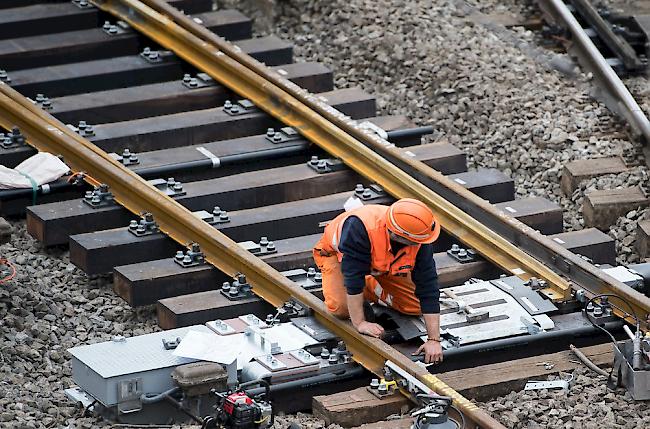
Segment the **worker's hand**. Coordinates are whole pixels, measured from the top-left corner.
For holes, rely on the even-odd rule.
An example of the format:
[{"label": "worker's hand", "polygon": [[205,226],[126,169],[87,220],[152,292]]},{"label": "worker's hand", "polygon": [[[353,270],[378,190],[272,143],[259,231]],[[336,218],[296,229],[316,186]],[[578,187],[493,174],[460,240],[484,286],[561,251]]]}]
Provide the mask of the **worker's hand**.
[{"label": "worker's hand", "polygon": [[441,343],[436,341],[427,341],[421,345],[417,351],[412,354],[417,355],[424,353],[424,361],[426,364],[433,363],[441,363],[443,360],[443,355]]},{"label": "worker's hand", "polygon": [[374,337],[378,338],[382,336],[384,332],[384,328],[380,325],[375,323],[371,323],[366,321],[362,321],[355,327],[360,333]]}]

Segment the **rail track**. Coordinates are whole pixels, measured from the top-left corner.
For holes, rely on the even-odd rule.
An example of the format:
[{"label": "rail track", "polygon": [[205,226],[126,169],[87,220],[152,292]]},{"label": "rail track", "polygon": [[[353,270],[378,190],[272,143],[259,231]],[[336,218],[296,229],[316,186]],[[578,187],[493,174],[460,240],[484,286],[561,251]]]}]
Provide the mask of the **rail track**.
[{"label": "rail track", "polygon": [[[561,208],[542,198],[514,200],[513,180],[495,170],[468,172],[463,153],[449,144],[418,144],[426,129],[416,127],[403,117],[377,117],[373,97],[356,89],[334,90],[331,71],[318,64],[291,64],[291,45],[274,37],[251,39],[251,21],[236,11],[211,11],[208,1],[107,0],[37,4],[9,10],[0,37],[11,40],[1,52],[0,123],[8,133],[0,155],[1,164],[12,167],[40,150],[61,155],[75,174],[33,189],[0,192],[1,208],[5,215],[26,213],[29,232],[47,246],[70,244],[71,260],[89,275],[113,274],[115,292],[133,306],[157,304],[159,326],[168,330],[254,313],[261,317],[292,300],[311,309],[316,320],[344,341],[356,362],[380,375],[388,360],[425,390],[452,397],[460,413],[477,427],[500,427],[499,423],[429,372],[475,365],[476,352],[487,362],[564,349],[570,341],[589,345],[603,340],[592,325],[582,318],[576,295],[583,300],[611,293],[610,310],[619,317],[647,329],[650,299],[577,254],[614,265],[612,243],[594,230],[563,234]],[[503,273],[539,292],[533,306],[552,303],[530,335],[468,344],[446,352],[454,361],[436,369],[419,366],[408,356],[417,346],[417,335],[406,337],[399,322],[394,346],[358,334],[351,326],[327,314],[320,298],[316,272],[311,272],[311,247],[325,222],[335,217],[352,195],[364,201],[386,203],[401,197],[417,197],[435,209],[447,234],[439,241],[436,257],[442,287],[454,287],[473,278],[494,279]],[[219,287],[243,272],[256,296],[241,295],[230,301]],[[457,251],[452,244],[475,250],[482,258]],[[610,328],[622,326],[605,315]]]}]

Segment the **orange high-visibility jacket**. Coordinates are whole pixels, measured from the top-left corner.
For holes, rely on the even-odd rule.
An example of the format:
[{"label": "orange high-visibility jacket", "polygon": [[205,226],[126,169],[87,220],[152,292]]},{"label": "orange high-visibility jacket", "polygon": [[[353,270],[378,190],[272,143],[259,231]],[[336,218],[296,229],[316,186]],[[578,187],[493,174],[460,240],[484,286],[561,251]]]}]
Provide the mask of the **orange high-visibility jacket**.
[{"label": "orange high-visibility jacket", "polygon": [[371,247],[371,275],[389,274],[394,275],[403,275],[412,271],[415,265],[415,260],[421,245],[405,246],[394,255],[390,252],[390,243],[389,232],[386,225],[388,206],[378,205],[365,205],[365,206],[343,213],[330,222],[326,227],[323,236],[315,247],[331,254],[337,253],[339,263],[343,256],[338,247],[344,222],[350,216],[356,216],[362,221],[368,234]]}]

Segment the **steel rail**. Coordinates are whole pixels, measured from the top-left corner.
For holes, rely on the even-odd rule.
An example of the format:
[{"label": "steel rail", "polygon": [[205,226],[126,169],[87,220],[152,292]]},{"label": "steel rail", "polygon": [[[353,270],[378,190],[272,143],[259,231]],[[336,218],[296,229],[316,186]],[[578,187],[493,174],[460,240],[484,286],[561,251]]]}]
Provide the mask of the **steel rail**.
[{"label": "steel rail", "polygon": [[564,2],[560,0],[536,0],[540,7],[547,17],[553,22],[568,30],[572,37],[573,46],[577,48],[577,55],[580,62],[587,70],[591,71],[613,99],[605,101],[609,108],[628,122],[634,131],[643,139],[646,144],[650,143],[650,121],[622,81],[603,56]]},{"label": "steel rail", "polygon": [[[290,82],[195,22],[187,16],[160,0],[94,0],[98,7],[117,16],[240,95],[253,101],[257,106],[297,129],[307,138],[314,142],[364,176],[378,183],[394,196],[418,198],[431,206],[447,231],[505,270],[524,278],[532,276],[545,280],[550,287],[543,292],[554,300],[568,299],[572,290],[585,290],[588,297],[603,293],[613,293],[631,302],[635,313],[644,321],[650,311],[650,299],[613,278],[578,256],[508,215],[426,165],[400,153],[385,140],[361,128],[357,124],[303,89]],[[613,299],[618,305],[613,312],[630,322],[635,321],[629,314],[619,311],[623,304]],[[557,273],[569,278],[569,283]],[[648,330],[645,321],[642,329]]]},{"label": "steel rail", "polygon": [[295,299],[313,310],[316,317],[324,326],[337,334],[346,344],[358,363],[377,374],[381,374],[386,361],[392,361],[437,393],[450,397],[468,420],[483,428],[504,428],[496,420],[431,374],[424,367],[413,362],[407,357],[380,340],[360,334],[350,323],[339,320],[328,312],[322,300],[283,276],[270,266],[241,247],[222,233],[195,216],[187,209],[159,191],[135,173],[129,170],[93,144],[79,135],[18,93],[4,82],[0,82],[0,125],[7,128],[18,126],[30,145],[39,150],[62,155],[72,170],[88,172],[86,179],[92,184],[107,183],[117,202],[135,214],[146,212],[152,213],[162,231],[178,242],[184,244],[195,242],[199,244],[208,262],[227,274],[233,276],[240,272],[246,274],[256,293],[272,305],[279,306],[291,299]]},{"label": "steel rail", "polygon": [[[298,130],[305,137],[317,144],[365,177],[379,184],[389,193],[397,198],[410,197],[424,201],[435,211],[443,227],[448,231],[508,272],[522,276],[537,276],[555,287],[552,293],[555,298],[563,299],[568,297],[570,286],[558,275],[504,239],[412,177],[407,173],[362,143],[345,128],[355,128],[365,140],[373,138],[378,144],[403,158],[387,141],[356,127],[356,123],[330,107],[317,98],[288,81],[282,83],[299,95],[293,95],[259,72],[271,74],[265,66],[246,55],[242,55],[238,49],[206,30],[205,38],[195,36],[164,13],[175,13],[174,19],[186,26],[197,25],[193,21],[171,7],[164,1],[150,0],[102,0],[96,2],[100,8],[118,16],[138,31],[143,33],[242,96],[250,100],[258,107]],[[468,196],[472,193],[447,179],[441,179],[450,183],[459,192]],[[305,103],[304,99],[320,107],[320,112]],[[422,170],[433,172],[424,163],[417,163]]]}]

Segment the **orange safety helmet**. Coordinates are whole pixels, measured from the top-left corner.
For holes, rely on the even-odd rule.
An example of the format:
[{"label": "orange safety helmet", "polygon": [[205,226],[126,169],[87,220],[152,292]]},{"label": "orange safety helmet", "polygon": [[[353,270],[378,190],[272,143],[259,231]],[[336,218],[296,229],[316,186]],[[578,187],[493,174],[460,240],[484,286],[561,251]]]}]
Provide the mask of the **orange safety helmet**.
[{"label": "orange safety helmet", "polygon": [[409,198],[403,198],[392,204],[387,212],[387,219],[386,223],[389,230],[397,235],[415,243],[426,244],[434,242],[440,236],[440,225],[430,208],[420,201]]}]

